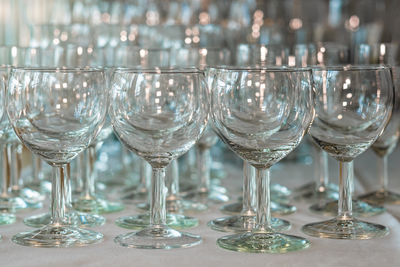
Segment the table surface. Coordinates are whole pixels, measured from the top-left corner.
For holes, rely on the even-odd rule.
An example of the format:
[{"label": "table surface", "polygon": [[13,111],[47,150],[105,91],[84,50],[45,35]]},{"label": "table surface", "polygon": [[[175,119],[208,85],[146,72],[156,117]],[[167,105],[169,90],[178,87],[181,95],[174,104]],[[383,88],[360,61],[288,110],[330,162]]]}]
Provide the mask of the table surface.
[{"label": "table surface", "polygon": [[[140,213],[133,207],[127,207],[124,211],[105,215],[107,221],[104,226],[92,228],[104,234],[104,239],[102,243],[85,247],[58,249],[33,248],[16,245],[10,239],[14,234],[30,229],[22,223],[23,217],[43,212],[43,210],[19,213],[16,224],[0,227],[0,232],[4,239],[0,243],[0,256],[1,266],[129,266],[250,266],[358,266],[400,266],[400,206],[387,206],[388,212],[381,215],[365,219],[371,222],[384,224],[390,228],[390,233],[387,237],[371,240],[339,240],[308,237],[311,242],[311,247],[305,250],[283,254],[262,254],[240,253],[223,250],[216,245],[216,239],[227,234],[210,230],[206,225],[209,220],[219,217],[224,216],[219,210],[219,205],[214,205],[206,212],[196,214],[200,221],[200,226],[185,231],[202,236],[203,240],[201,244],[191,248],[167,250],[147,250],[124,248],[114,243],[113,238],[119,234],[130,231],[120,228],[114,224],[115,219],[121,216]],[[313,165],[300,164],[287,162],[280,165],[271,172],[272,182],[278,182],[292,189],[312,180],[313,172]],[[378,188],[378,181],[376,171],[376,157],[372,152],[368,151],[355,160],[356,183],[355,188],[357,194]],[[306,237],[300,230],[301,226],[307,223],[323,220],[328,218],[311,213],[308,209],[309,203],[296,200],[297,212],[283,217],[291,222],[292,226],[288,233]],[[399,165],[400,151],[398,148],[389,158],[390,189],[400,192]],[[241,166],[228,167],[228,176],[222,181],[233,194],[239,195],[234,189],[238,190],[241,180]],[[333,182],[337,182],[337,163],[330,159],[330,173]]]}]

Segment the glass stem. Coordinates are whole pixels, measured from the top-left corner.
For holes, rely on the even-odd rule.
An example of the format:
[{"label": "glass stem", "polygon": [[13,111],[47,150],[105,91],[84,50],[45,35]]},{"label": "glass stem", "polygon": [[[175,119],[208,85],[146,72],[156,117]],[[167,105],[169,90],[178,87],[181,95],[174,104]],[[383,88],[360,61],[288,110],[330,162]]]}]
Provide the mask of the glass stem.
[{"label": "glass stem", "polygon": [[199,146],[197,146],[197,161],[198,175],[200,184],[199,191],[202,193],[207,193],[209,192],[210,184],[210,149]]},{"label": "glass stem", "polygon": [[381,191],[384,192],[387,190],[388,186],[388,157],[389,156],[385,155],[382,157],[378,157],[378,168],[380,180]]},{"label": "glass stem", "polygon": [[270,195],[270,173],[269,169],[260,169],[256,168],[256,179],[257,201],[256,227],[256,231],[268,232],[272,232],[271,223],[271,211],[270,206],[271,202]]},{"label": "glass stem", "polygon": [[2,189],[1,191],[2,197],[8,197],[11,189],[11,172],[8,155],[7,150],[8,152],[8,145],[2,147],[2,161],[3,165],[2,176]]},{"label": "glass stem", "polygon": [[32,182],[35,183],[40,183],[40,182],[43,178],[42,172],[41,169],[41,162],[40,158],[36,155],[32,153]]},{"label": "glass stem", "polygon": [[145,160],[141,159],[140,160],[140,168],[139,173],[140,177],[139,180],[139,184],[137,190],[139,192],[145,193],[148,192],[149,184],[149,176],[151,176],[151,175],[152,170],[150,164],[148,164]]},{"label": "glass stem", "polygon": [[316,148],[316,158],[319,160],[315,169],[316,173],[315,174],[315,190],[318,192],[324,192],[329,181],[328,157],[327,153],[324,151],[318,148],[317,150]]},{"label": "glass stem", "polygon": [[338,214],[338,219],[343,220],[349,220],[352,216],[352,190],[353,186],[354,168],[353,161],[348,162],[339,162],[340,171],[339,172],[339,191]]},{"label": "glass stem", "polygon": [[68,181],[68,174],[66,166],[53,166],[52,168],[53,178],[52,182],[51,203],[51,223],[55,225],[60,225],[65,223],[66,219],[66,211],[68,198],[68,194],[70,193],[69,189],[67,185]]},{"label": "glass stem", "polygon": [[87,150],[85,151],[84,152],[86,167],[83,172],[84,176],[83,181],[84,188],[83,193],[84,191],[84,197],[87,199],[91,199],[95,198],[95,192],[94,171],[94,164],[96,155],[96,151],[94,146],[89,146]]},{"label": "glass stem", "polygon": [[247,161],[244,161],[243,166],[243,176],[244,174],[243,181],[243,205],[241,213],[241,216],[247,216],[251,217],[256,215],[254,207],[255,207],[255,192],[254,188],[255,172],[255,168],[250,165]]},{"label": "glass stem", "polygon": [[18,179],[18,175],[17,156],[17,151],[16,153],[17,148],[15,144],[11,144],[7,146],[7,151],[9,160],[10,167],[11,189],[12,191],[19,190],[20,188],[19,182]]},{"label": "glass stem", "polygon": [[179,199],[178,195],[179,191],[179,171],[178,162],[175,158],[168,166],[166,177],[166,186],[168,191],[167,200],[171,201]]},{"label": "glass stem", "polygon": [[165,168],[154,168],[153,166],[153,170],[151,182],[151,187],[150,210],[150,225],[156,227],[160,227],[165,226],[166,222],[166,199],[165,176]]}]

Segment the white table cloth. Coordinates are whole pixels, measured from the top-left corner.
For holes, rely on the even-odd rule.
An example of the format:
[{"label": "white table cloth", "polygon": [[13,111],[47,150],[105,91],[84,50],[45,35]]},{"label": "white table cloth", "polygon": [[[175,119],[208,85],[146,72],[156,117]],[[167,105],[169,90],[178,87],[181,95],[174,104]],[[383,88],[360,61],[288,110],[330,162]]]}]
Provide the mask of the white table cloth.
[{"label": "white table cloth", "polygon": [[[301,226],[307,223],[323,220],[328,218],[311,213],[308,209],[309,203],[300,201],[294,203],[298,209],[296,213],[283,217],[292,223],[292,228],[287,233],[307,237],[312,243],[310,249],[284,254],[255,254],[234,252],[221,249],[216,244],[217,238],[227,234],[211,230],[206,225],[209,220],[219,217],[224,216],[219,210],[219,205],[212,206],[209,211],[203,213],[195,214],[200,220],[200,226],[185,231],[201,235],[203,239],[202,244],[191,248],[167,250],[145,250],[124,248],[114,243],[113,239],[116,235],[130,231],[114,225],[114,220],[120,216],[139,213],[134,207],[127,207],[124,211],[105,215],[107,221],[105,225],[93,229],[103,233],[105,237],[102,243],[85,247],[58,249],[33,248],[16,245],[11,240],[13,234],[31,229],[22,223],[23,217],[43,212],[45,210],[18,213],[18,218],[16,224],[5,226],[0,226],[0,234],[4,237],[0,243],[0,265],[9,267],[16,266],[113,266],[198,266],[202,267],[221,266],[361,266],[400,266],[400,206],[387,206],[388,212],[381,215],[364,219],[372,222],[384,224],[390,228],[390,233],[387,237],[371,240],[339,240],[308,237],[300,231]],[[313,166],[304,164],[284,163],[272,171],[272,181],[281,183],[292,189],[312,180]],[[378,181],[376,173],[376,159],[373,152],[369,151],[358,158],[355,163],[356,175],[356,193],[365,192],[378,187]],[[396,150],[389,160],[390,189],[400,192],[400,151]],[[234,168],[228,168],[228,176],[224,181],[224,185],[231,189],[231,193],[238,195],[237,191],[241,182],[241,165]],[[330,160],[330,173],[333,181],[337,183],[337,164],[334,160]],[[237,200],[235,195],[231,201]]]}]

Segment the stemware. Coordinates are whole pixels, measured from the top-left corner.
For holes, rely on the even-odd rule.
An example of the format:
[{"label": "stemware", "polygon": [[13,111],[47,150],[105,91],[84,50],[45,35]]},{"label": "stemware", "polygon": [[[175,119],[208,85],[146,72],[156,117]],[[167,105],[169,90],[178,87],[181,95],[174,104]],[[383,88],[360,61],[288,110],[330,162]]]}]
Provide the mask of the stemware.
[{"label": "stemware", "polygon": [[211,91],[211,104],[213,125],[220,138],[238,155],[256,168],[257,209],[255,226],[252,231],[220,238],[217,242],[219,246],[228,250],[263,253],[282,253],[307,248],[310,242],[303,238],[274,232],[271,222],[269,183],[269,168],[290,153],[300,142],[311,122],[313,114],[311,88],[311,69],[264,67],[262,68],[228,68],[219,70]]},{"label": "stemware", "polygon": [[39,156],[52,166],[53,173],[51,201],[51,218],[49,224],[37,230],[16,234],[12,239],[16,244],[38,247],[62,247],[83,246],[88,244],[100,242],[104,236],[100,233],[76,227],[69,222],[73,216],[70,211],[67,217],[71,195],[68,163],[87,147],[93,140],[99,132],[104,121],[108,102],[108,95],[104,86],[105,80],[103,71],[98,69],[22,68],[12,69],[7,96],[7,112],[11,123],[18,137],[28,149]]},{"label": "stemware", "polygon": [[206,97],[206,86],[203,72],[195,69],[164,69],[156,68],[148,70],[123,69],[115,71],[112,82],[111,103],[109,112],[112,124],[117,135],[124,145],[148,162],[152,167],[150,210],[150,225],[140,231],[117,236],[114,241],[122,246],[139,248],[164,249],[193,246],[202,242],[199,236],[179,232],[170,228],[166,224],[166,209],[165,170],[170,162],[186,152],[194,145],[206,127],[208,108]]},{"label": "stemware", "polygon": [[16,210],[18,199],[10,196],[10,177],[8,168],[8,161],[9,160],[5,161],[4,157],[8,157],[5,148],[4,150],[4,145],[6,137],[12,130],[10,126],[5,107],[5,102],[6,84],[8,81],[8,67],[0,67],[0,126],[1,124],[0,132],[1,150],[0,157],[0,161],[3,163],[1,175],[2,175],[2,179],[0,197],[0,225],[10,224],[15,222],[16,218],[14,214],[11,214]]},{"label": "stemware", "polygon": [[395,90],[394,99],[395,99],[392,114],[390,120],[383,133],[375,142],[371,147],[377,156],[378,158],[378,168],[381,188],[379,190],[367,193],[358,197],[359,199],[372,204],[382,205],[383,204],[400,204],[400,194],[399,194],[388,189],[388,157],[393,151],[397,145],[400,134],[400,84],[400,67],[392,67],[392,73]]},{"label": "stemware", "polygon": [[354,172],[353,165],[353,160],[370,147],[382,132],[390,117],[393,104],[393,88],[390,69],[386,67],[364,66],[352,66],[336,67],[332,66],[313,69],[315,96],[315,103],[316,117],[310,130],[310,134],[316,143],[331,156],[339,161],[339,199],[337,216],[331,220],[308,224],[302,227],[303,232],[310,235],[325,238],[352,239],[368,239],[387,235],[388,229],[384,226],[362,221],[355,218],[352,212],[352,193]]}]

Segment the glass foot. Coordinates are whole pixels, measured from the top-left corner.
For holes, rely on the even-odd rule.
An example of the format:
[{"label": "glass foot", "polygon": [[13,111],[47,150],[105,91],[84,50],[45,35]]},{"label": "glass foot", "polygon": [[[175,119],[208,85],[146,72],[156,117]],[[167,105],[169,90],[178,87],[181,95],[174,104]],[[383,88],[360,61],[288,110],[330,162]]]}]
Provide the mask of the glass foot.
[{"label": "glass foot", "polygon": [[271,210],[272,214],[281,215],[286,215],[294,213],[297,209],[295,206],[287,204],[280,203],[275,201],[271,201]]},{"label": "glass foot", "polygon": [[358,199],[373,205],[395,204],[400,204],[400,194],[393,192],[385,190],[380,190],[372,192],[371,192],[358,197]]},{"label": "glass foot", "polygon": [[157,228],[147,228],[137,232],[119,235],[113,240],[118,244],[122,246],[131,248],[152,249],[163,249],[182,248],[191,247],[201,243],[201,237],[199,236],[186,233],[182,233],[176,230],[166,227],[159,227]]},{"label": "glass foot", "polygon": [[[119,227],[130,229],[142,229],[148,227],[150,224],[150,214],[140,214],[138,215],[130,216],[126,216],[118,218],[115,222]],[[198,226],[199,222],[197,218],[191,217],[186,216],[178,214],[167,214],[167,226],[172,228],[179,229],[184,229],[193,227]]]},{"label": "glass foot", "polygon": [[26,187],[18,191],[18,195],[24,199],[28,204],[29,205],[34,206],[34,207],[39,204],[41,205],[41,202],[44,201],[45,197],[46,196],[42,194],[35,190]]},{"label": "glass foot", "polygon": [[241,212],[243,208],[243,206],[242,202],[234,202],[236,203],[227,204],[221,207],[220,210],[222,213],[230,215],[240,215]]},{"label": "glass foot", "polygon": [[[383,207],[379,206],[371,205],[365,202],[357,200],[353,200],[352,202],[352,206],[353,214],[355,217],[368,217],[377,215],[382,213],[386,211],[387,210]],[[315,205],[310,206],[310,210],[316,213],[320,213],[327,216],[335,216],[337,215],[338,207],[338,202],[336,201],[332,201],[327,203],[326,202],[322,202],[314,204]]]},{"label": "glass foot", "polygon": [[31,208],[29,204],[23,199],[20,197],[1,197],[0,200],[0,211],[10,213],[17,211]]},{"label": "glass foot", "polygon": [[278,184],[271,184],[270,191],[271,196],[282,197],[288,197],[290,196],[292,192],[285,186]]},{"label": "glass foot", "polygon": [[41,228],[33,231],[27,232],[23,232],[13,236],[12,241],[17,244],[26,246],[37,247],[78,247],[101,242],[103,239],[103,234],[93,231],[76,227],[63,225],[48,225]]},{"label": "glass foot", "polygon": [[380,225],[362,221],[352,218],[344,220],[345,219],[340,220],[335,218],[327,221],[319,222],[315,223],[307,224],[302,227],[302,231],[306,234],[311,236],[323,238],[344,239],[369,239],[381,237],[387,235],[389,231],[387,227]]},{"label": "glass foot", "polygon": [[185,196],[185,199],[188,199],[194,202],[203,203],[201,204],[210,203],[218,204],[223,203],[229,201],[229,197],[223,193],[211,190],[207,192],[196,192],[190,193]]},{"label": "glass foot", "polygon": [[[255,225],[255,217],[249,216],[231,216],[229,217],[225,217],[216,219],[209,222],[208,225],[211,229],[218,231],[227,232],[247,232],[253,230]],[[277,218],[272,218],[271,221],[273,230],[280,231],[289,230],[291,226],[288,221]]]},{"label": "glass foot", "polygon": [[323,201],[338,200],[339,198],[338,188],[337,185],[329,183],[327,186],[319,188],[318,191],[315,187],[315,183],[311,183],[308,187],[305,187],[303,191],[299,192],[299,194],[294,198],[297,199],[303,199],[308,200],[313,202],[318,201]]},{"label": "glass foot", "polygon": [[14,223],[16,220],[16,216],[14,214],[4,213],[0,213],[0,225],[5,225]]},{"label": "glass foot", "polygon": [[121,211],[124,209],[124,205],[122,203],[116,202],[112,202],[104,199],[96,198],[87,199],[83,198],[81,198],[74,202],[73,203],[73,207],[77,210],[83,212],[91,213],[95,214],[110,213]]},{"label": "glass foot", "polygon": [[233,235],[222,237],[217,240],[217,244],[222,248],[229,250],[242,252],[261,253],[283,253],[305,249],[310,246],[310,242],[306,239],[300,237],[278,233],[266,233],[248,232],[246,233]]},{"label": "glass foot", "polygon": [[[181,213],[186,211],[191,212],[199,212],[207,210],[207,206],[204,204],[182,199],[176,199],[171,201],[167,200],[166,203],[166,207],[167,213]],[[150,209],[150,204],[146,203],[141,203],[137,205],[137,209],[138,208],[145,211],[149,211]]]},{"label": "glass foot", "polygon": [[[77,212],[71,212],[67,214],[68,221],[68,225],[76,227],[91,227],[100,226],[105,223],[105,218],[102,216],[92,214]],[[51,218],[50,213],[45,213],[43,214],[35,215],[24,219],[24,224],[28,226],[38,228],[50,224]]]},{"label": "glass foot", "polygon": [[[296,194],[297,196],[297,193],[304,193],[311,192],[315,191],[316,187],[316,185],[315,181],[313,181],[295,189],[294,191]],[[339,191],[339,189],[338,185],[331,183],[329,183],[325,185],[326,190],[337,192]],[[322,191],[321,189],[320,191]]]},{"label": "glass foot", "polygon": [[149,192],[147,191],[135,191],[137,190],[130,192],[122,195],[121,199],[124,203],[128,203],[130,204],[136,202],[142,202],[147,200],[149,195]]}]

